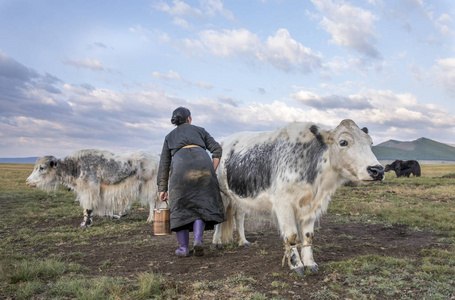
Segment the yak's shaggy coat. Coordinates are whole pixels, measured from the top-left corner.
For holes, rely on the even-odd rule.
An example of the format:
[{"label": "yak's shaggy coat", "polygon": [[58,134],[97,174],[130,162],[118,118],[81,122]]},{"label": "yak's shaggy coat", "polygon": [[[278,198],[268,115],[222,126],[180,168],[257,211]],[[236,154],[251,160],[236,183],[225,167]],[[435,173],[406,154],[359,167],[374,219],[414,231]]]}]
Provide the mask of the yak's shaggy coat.
[{"label": "yak's shaggy coat", "polygon": [[[312,246],[314,222],[327,207],[331,196],[339,186],[349,181],[361,182],[362,181],[383,180],[384,171],[371,150],[372,141],[366,128],[361,129],[351,120],[343,120],[334,130],[323,130],[314,124],[294,123],[272,132],[248,132],[231,135],[222,142],[223,156],[218,169],[218,176],[223,198],[227,211],[228,221],[221,225],[222,231],[217,228],[213,239],[214,245],[232,241],[234,218],[236,224],[237,238],[240,245],[248,245],[244,232],[244,216],[246,211],[259,211],[272,212],[277,219],[282,236],[287,246],[285,252],[290,268],[301,274],[305,266],[317,272],[317,264],[313,261]],[[300,256],[297,248],[301,248]]]},{"label": "yak's shaggy coat", "polygon": [[150,213],[147,221],[153,221],[153,212],[157,199],[157,193],[156,178],[159,159],[158,155],[148,151],[125,153],[117,155],[111,152],[97,149],[84,149],[62,159],[57,159],[52,156],[44,156],[37,160],[33,171],[26,181],[27,185],[45,190],[55,190],[60,183],[74,190],[76,194],[84,213],[84,220],[80,227],[91,226],[91,215],[108,216],[120,215],[129,208],[135,200],[139,200],[142,205],[150,204]]}]

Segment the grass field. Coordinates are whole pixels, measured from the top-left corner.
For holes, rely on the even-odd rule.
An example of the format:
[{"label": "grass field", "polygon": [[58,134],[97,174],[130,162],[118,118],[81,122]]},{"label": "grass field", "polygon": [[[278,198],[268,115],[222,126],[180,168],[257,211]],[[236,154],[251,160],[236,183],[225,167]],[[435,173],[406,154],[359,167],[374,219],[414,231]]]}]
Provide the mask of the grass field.
[{"label": "grass field", "polygon": [[[147,271],[136,273],[109,272],[118,262],[103,256],[101,250],[96,265],[84,264],[94,240],[98,240],[97,250],[113,247],[130,247],[138,251],[156,248],[159,241],[142,230],[150,225],[145,222],[147,210],[134,205],[131,217],[121,222],[98,218],[92,228],[82,231],[72,224],[82,221],[81,211],[74,199],[74,194],[64,188],[50,193],[27,187],[24,182],[34,166],[27,164],[0,164],[0,204],[2,208],[0,219],[0,299],[252,299],[455,299],[455,165],[422,165],[422,177],[396,178],[394,174],[388,173],[385,181],[369,186],[344,186],[336,192],[325,217],[338,227],[347,228],[353,224],[358,228],[375,228],[386,232],[388,228],[410,232],[409,249],[390,243],[386,234],[373,241],[374,236],[358,236],[346,234],[336,234],[336,240],[315,245],[315,256],[327,257],[320,267],[320,273],[301,276],[290,273],[284,268],[257,275],[253,272],[227,276],[225,280],[216,278],[194,281],[189,273],[187,278],[170,268],[161,272]],[[349,251],[340,247],[342,240],[348,245],[350,240],[363,249],[373,249],[370,253],[350,255]],[[255,251],[266,262],[272,257],[271,251],[258,242],[252,249],[238,252]],[[235,247],[229,246],[220,254],[212,254],[213,261],[235,253]],[[316,230],[316,240],[331,237],[329,230],[322,227]],[[419,241],[419,251],[412,251],[412,243]],[[278,235],[265,230],[259,236]],[[282,254],[281,245],[277,244],[277,257]],[[327,258],[330,252],[336,253],[336,259]],[[201,269],[210,270],[210,265],[202,265]],[[234,257],[238,261],[246,259],[240,255]]]}]

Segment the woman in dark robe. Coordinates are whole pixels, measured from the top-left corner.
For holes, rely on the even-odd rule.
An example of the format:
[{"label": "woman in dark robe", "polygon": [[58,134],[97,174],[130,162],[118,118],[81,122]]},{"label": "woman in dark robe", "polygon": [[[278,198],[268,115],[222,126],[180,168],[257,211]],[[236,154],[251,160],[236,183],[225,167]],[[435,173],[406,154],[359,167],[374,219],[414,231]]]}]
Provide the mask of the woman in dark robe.
[{"label": "woman in dark robe", "polygon": [[[198,256],[203,255],[202,241],[204,230],[212,230],[215,225],[225,221],[224,209],[220,193],[218,181],[215,172],[222,154],[222,148],[204,128],[192,125],[191,113],[187,108],[179,107],[173,112],[171,123],[178,126],[165,137],[161,155],[157,182],[161,201],[169,199],[171,208],[170,219],[171,230],[176,232],[179,247],[174,253],[179,256],[189,256],[190,252],[188,248],[189,232],[194,232],[193,255]],[[212,161],[206,151],[210,151],[212,155]]]}]

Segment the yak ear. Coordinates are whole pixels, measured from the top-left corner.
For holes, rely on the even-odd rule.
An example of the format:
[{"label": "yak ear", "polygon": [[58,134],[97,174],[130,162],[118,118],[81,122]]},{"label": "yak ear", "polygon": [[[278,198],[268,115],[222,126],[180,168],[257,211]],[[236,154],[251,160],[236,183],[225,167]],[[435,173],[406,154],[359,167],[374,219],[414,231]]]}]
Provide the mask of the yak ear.
[{"label": "yak ear", "polygon": [[317,135],[319,131],[319,130],[318,126],[314,125],[313,125],[309,128],[310,132],[312,132],[316,137]]},{"label": "yak ear", "polygon": [[315,125],[312,125],[309,129],[311,133],[313,133],[317,140],[320,144],[325,144],[324,138],[320,131],[319,132],[319,127]]},{"label": "yak ear", "polygon": [[361,130],[367,134],[368,134],[368,128],[367,127],[363,127]]},{"label": "yak ear", "polygon": [[57,167],[58,162],[56,161],[58,160],[51,160],[50,163],[50,167]]}]

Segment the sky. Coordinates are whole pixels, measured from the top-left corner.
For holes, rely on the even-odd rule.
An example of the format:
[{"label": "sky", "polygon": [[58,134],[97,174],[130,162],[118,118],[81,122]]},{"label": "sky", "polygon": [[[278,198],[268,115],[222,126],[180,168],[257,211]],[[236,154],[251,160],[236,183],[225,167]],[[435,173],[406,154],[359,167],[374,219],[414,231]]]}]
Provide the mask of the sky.
[{"label": "sky", "polygon": [[445,143],[455,143],[455,3],[451,0],[242,0],[172,0],[137,0],[133,1],[105,0],[0,0],[0,157],[25,157],[51,155],[61,158],[81,149],[96,148],[117,152],[143,150],[160,152],[165,137],[174,127],[170,122],[172,111],[181,105],[191,110],[194,125],[202,126],[218,141],[235,132],[274,130],[291,122],[313,122],[334,128],[344,119],[352,119],[360,128],[367,127],[375,145],[391,139],[409,141],[424,137]]}]

